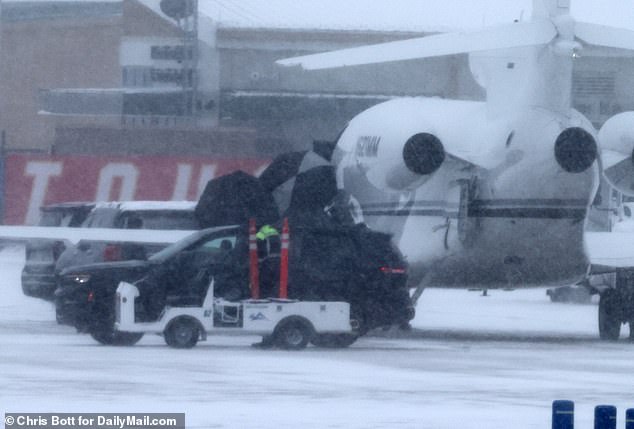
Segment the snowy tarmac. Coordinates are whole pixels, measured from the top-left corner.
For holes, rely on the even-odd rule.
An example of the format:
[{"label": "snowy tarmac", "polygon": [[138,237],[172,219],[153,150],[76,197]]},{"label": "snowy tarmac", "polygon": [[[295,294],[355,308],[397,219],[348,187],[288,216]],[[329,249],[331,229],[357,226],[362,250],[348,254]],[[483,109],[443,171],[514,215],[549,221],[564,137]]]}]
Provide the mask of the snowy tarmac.
[{"label": "snowy tarmac", "polygon": [[488,296],[463,290],[428,290],[422,295],[412,333],[381,332],[362,339],[346,350],[322,350],[311,347],[299,352],[254,349],[248,346],[256,337],[213,337],[190,350],[172,350],[157,336],[144,337],[135,347],[107,347],[56,323],[51,304],[23,296],[19,284],[24,252],[17,246],[0,251],[2,300],[0,304],[0,406],[3,412],[65,412],[82,413],[117,412],[185,412],[187,428],[448,428],[488,428],[495,429],[550,428],[551,404],[554,399],[570,399],[576,402],[576,428],[592,428],[594,405],[609,404],[618,406],[618,428],[623,428],[625,408],[634,408],[634,345],[626,341],[627,327],[619,343],[604,343],[597,340],[596,305],[551,304],[544,290],[512,291],[490,291]]}]

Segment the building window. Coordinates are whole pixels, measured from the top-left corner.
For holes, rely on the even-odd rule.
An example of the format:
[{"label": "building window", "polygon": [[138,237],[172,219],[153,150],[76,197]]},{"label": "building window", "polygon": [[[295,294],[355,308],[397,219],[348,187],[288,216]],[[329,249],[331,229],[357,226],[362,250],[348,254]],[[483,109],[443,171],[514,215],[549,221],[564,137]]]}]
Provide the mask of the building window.
[{"label": "building window", "polygon": [[124,87],[152,87],[152,67],[136,66],[125,66],[122,71],[123,75],[123,79],[122,79]]}]

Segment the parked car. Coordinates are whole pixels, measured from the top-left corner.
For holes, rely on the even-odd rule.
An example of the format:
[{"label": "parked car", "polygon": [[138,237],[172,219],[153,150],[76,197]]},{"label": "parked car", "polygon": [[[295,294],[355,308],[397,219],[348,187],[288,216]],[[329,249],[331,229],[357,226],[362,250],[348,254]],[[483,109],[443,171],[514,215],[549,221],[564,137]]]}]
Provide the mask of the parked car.
[{"label": "parked car", "polygon": [[[83,223],[81,227],[90,228],[148,229],[155,230],[195,230],[200,229],[194,215],[195,202],[183,201],[133,201],[131,202],[119,202],[97,203]],[[168,245],[170,243],[144,244],[116,241],[103,241],[81,240],[75,245],[70,245],[62,252],[57,260],[55,269],[57,273],[68,267],[103,262],[137,259],[144,259]]]},{"label": "parked car", "polygon": [[602,293],[608,289],[612,289],[616,287],[616,279],[618,268],[602,265],[592,264],[589,268],[586,278],[573,285],[546,289],[546,293],[552,302],[561,302],[585,304],[595,302]]},{"label": "parked car", "polygon": [[[54,299],[55,283],[55,265],[57,260],[66,247],[68,243],[61,240],[45,239],[32,239],[25,244],[25,264],[21,276],[21,281],[23,293],[28,296],[50,300]],[[40,218],[37,225],[47,227],[80,227],[95,205],[94,203],[78,202],[70,202],[44,206],[40,208]]]},{"label": "parked car", "polygon": [[[199,231],[151,256],[148,260],[92,264],[68,268],[61,273],[59,287],[56,292],[58,317],[63,323],[73,325],[81,332],[88,332],[99,342],[105,344],[134,344],[141,335],[114,331],[114,295],[120,281],[135,283],[141,293],[136,302],[138,321],[156,321],[166,305],[201,305],[212,276],[214,280],[215,295],[230,300],[240,300],[250,296],[248,277],[248,239],[245,227],[234,226],[212,228]],[[389,237],[357,226],[348,230],[328,231],[315,229],[303,232],[299,243],[297,233],[291,236],[291,247],[289,297],[306,300],[350,301],[353,317],[361,322],[360,335],[371,328],[407,322],[414,316],[406,285],[406,266],[401,256],[389,242]],[[356,338],[325,337],[316,339],[316,344],[330,346],[346,346]],[[277,294],[275,288],[269,288],[264,297]]]}]

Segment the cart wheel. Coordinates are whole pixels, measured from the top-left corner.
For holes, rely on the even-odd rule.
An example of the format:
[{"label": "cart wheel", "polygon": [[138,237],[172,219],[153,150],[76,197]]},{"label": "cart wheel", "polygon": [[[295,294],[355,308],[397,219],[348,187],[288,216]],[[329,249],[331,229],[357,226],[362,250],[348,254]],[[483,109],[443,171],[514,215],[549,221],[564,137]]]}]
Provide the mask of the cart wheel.
[{"label": "cart wheel", "polygon": [[313,335],[313,330],[308,322],[298,318],[282,321],[274,333],[274,340],[277,346],[283,349],[290,350],[297,350],[304,349],[310,341]]},{"label": "cart wheel", "polygon": [[191,348],[196,345],[200,336],[200,329],[196,321],[187,317],[180,317],[173,320],[166,329],[164,333],[165,342],[171,347],[184,349],[185,348]]},{"label": "cart wheel", "polygon": [[354,343],[358,339],[358,335],[352,334],[318,334],[311,339],[311,343],[317,347],[328,348],[344,348],[348,347]]}]

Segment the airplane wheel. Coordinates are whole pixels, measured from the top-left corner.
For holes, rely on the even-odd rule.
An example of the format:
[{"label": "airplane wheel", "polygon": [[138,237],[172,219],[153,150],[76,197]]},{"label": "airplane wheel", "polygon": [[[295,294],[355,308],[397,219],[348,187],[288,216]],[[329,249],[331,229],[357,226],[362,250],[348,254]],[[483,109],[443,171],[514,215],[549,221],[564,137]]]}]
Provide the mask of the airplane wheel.
[{"label": "airplane wheel", "polygon": [[607,289],[601,294],[600,299],[598,313],[599,330],[600,338],[603,340],[614,341],[618,340],[620,334],[621,324],[620,314],[618,306],[619,302],[617,290],[611,289]]},{"label": "airplane wheel", "polygon": [[344,348],[348,347],[354,343],[358,338],[358,336],[354,334],[320,334],[314,336],[311,340],[312,344],[317,347],[328,348]]},{"label": "airplane wheel", "polygon": [[274,334],[274,340],[277,346],[283,349],[290,350],[298,350],[303,349],[307,346],[313,335],[312,329],[308,323],[300,319],[289,319],[291,320],[284,321],[279,325]]},{"label": "airplane wheel", "polygon": [[164,332],[164,337],[166,342],[170,347],[183,349],[194,347],[197,343],[200,336],[200,329],[197,322],[188,317],[179,317],[172,321]]}]

